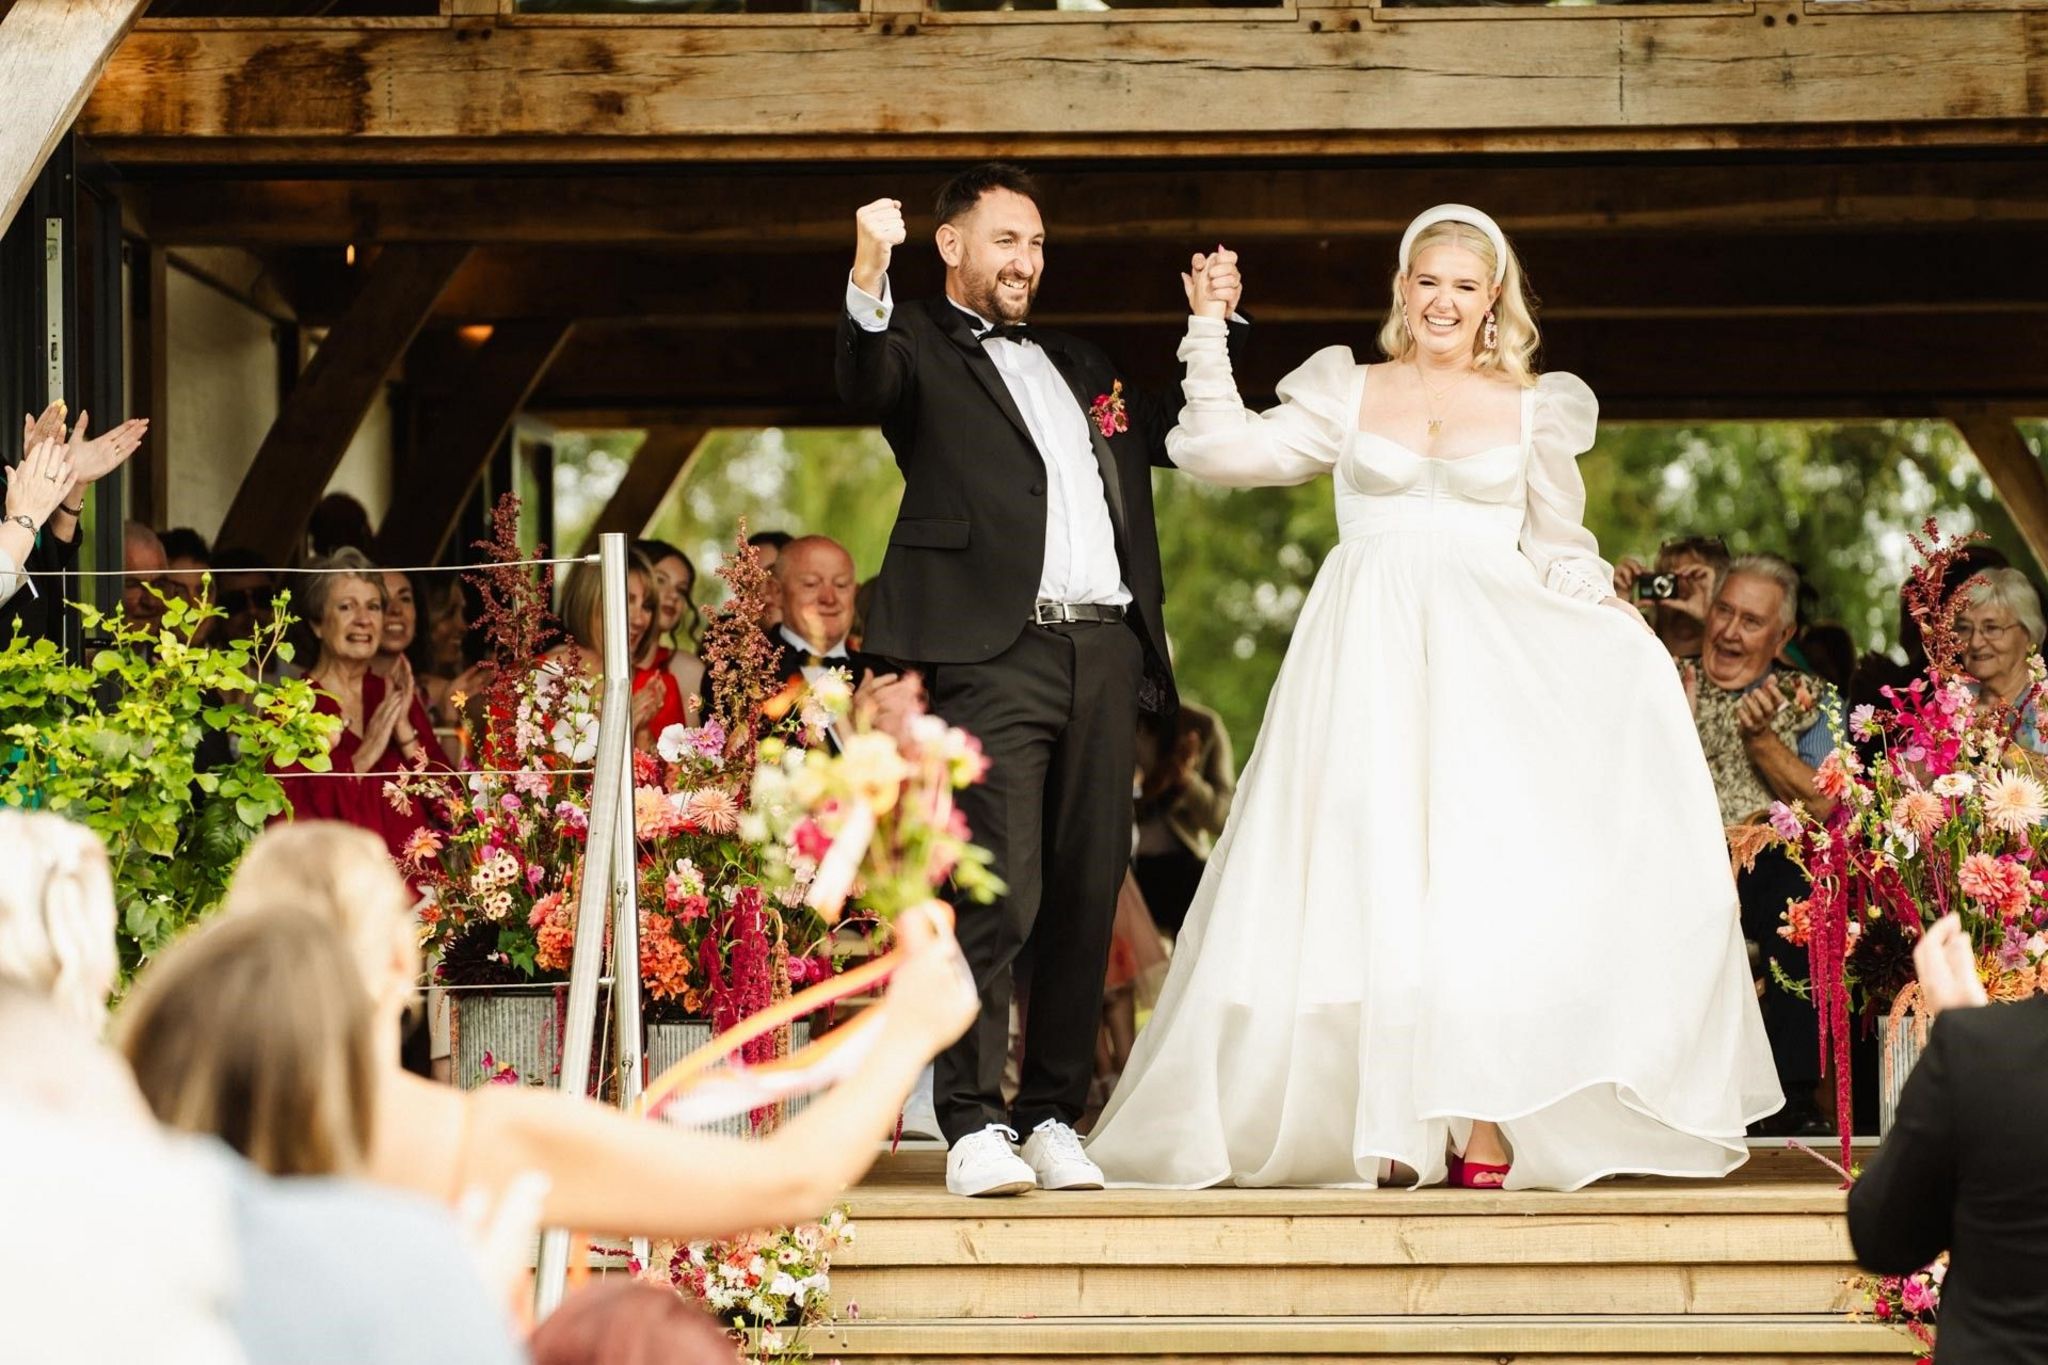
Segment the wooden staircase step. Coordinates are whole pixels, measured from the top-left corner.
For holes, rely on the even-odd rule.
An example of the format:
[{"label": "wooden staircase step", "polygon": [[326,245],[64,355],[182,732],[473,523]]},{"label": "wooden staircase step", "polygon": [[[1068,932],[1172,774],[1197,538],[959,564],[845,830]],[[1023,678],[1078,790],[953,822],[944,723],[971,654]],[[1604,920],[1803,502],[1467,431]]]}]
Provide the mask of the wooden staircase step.
[{"label": "wooden staircase step", "polygon": [[1503,1215],[1482,1219],[1471,1216],[1188,1216],[1163,1220],[1087,1216],[1054,1219],[989,1215],[959,1218],[879,1218],[855,1214],[860,1239],[838,1262],[847,1268],[898,1265],[1021,1266],[1337,1266],[1667,1264],[1753,1263],[1837,1265],[1854,1260],[1840,1214]]},{"label": "wooden staircase step", "polygon": [[835,1302],[857,1304],[862,1321],[1026,1317],[1051,1307],[1075,1316],[1134,1317],[1157,1315],[1232,1318],[1296,1314],[1724,1314],[1844,1314],[1859,1301],[1847,1284],[1848,1266],[1813,1264],[1591,1265],[1565,1271],[1540,1267],[1480,1266],[1339,1268],[1300,1266],[1151,1268],[1119,1266],[1009,1266],[997,1273],[975,1266],[853,1268],[848,1257],[832,1273]]},{"label": "wooden staircase step", "polygon": [[1750,1364],[1773,1359],[1812,1365],[1816,1358],[1869,1360],[1913,1354],[1911,1341],[1890,1329],[1830,1315],[1601,1315],[1561,1316],[1390,1316],[1217,1318],[1199,1317],[1020,1317],[843,1324],[811,1339],[818,1355],[864,1360],[1045,1360],[1162,1358],[1241,1361],[1270,1358],[1300,1365],[1304,1358],[1410,1357],[1442,1365],[1446,1358],[1542,1356],[1558,1365],[1595,1359],[1628,1361],[1710,1356],[1741,1357]]}]

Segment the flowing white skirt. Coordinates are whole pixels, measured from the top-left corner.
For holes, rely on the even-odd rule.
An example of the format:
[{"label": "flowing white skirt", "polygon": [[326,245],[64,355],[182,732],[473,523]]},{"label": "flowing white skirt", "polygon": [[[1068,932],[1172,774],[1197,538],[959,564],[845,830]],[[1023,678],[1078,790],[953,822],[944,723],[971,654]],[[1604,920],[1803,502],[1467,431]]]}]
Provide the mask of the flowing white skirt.
[{"label": "flowing white skirt", "polygon": [[1507,1189],[1571,1189],[1612,1173],[1721,1176],[1745,1160],[1744,1127],[1783,1104],[1746,961],[1712,782],[1671,663],[1649,633],[1615,610],[1548,591],[1512,546],[1435,526],[1350,539],[1332,552],[1305,604],[1227,825],[1195,898],[1160,1001],[1088,1146],[1113,1185],[1375,1186],[1397,1160],[1426,1184],[1445,1178],[1447,1146],[1462,1147],[1473,1118],[1501,1123],[1514,1157]]}]

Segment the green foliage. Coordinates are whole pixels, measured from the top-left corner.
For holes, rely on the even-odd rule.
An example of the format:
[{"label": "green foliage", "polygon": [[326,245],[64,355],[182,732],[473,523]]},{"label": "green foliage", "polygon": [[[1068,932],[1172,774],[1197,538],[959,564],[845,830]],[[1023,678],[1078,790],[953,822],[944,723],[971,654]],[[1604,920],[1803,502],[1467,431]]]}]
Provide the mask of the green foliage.
[{"label": "green foliage", "polygon": [[825,534],[841,542],[853,556],[860,579],[870,578],[879,570],[902,491],[902,480],[882,433],[872,429],[781,430],[773,428],[717,431],[708,436],[648,529],[649,535],[678,545],[690,555],[699,572],[698,605],[714,605],[712,576],[729,551],[736,522],[744,516],[750,531],[783,530],[795,535]]},{"label": "green foliage", "polygon": [[[291,657],[283,636],[291,621],[281,597],[273,623],[253,638],[217,647],[195,642],[206,622],[225,615],[210,605],[169,599],[160,626],[148,631],[84,605],[80,609],[87,630],[103,632],[110,641],[87,665],[74,665],[53,642],[17,634],[0,653],[0,804],[51,810],[92,828],[107,844],[114,876],[123,971],[131,974],[187,925],[216,906],[246,843],[287,806],[280,783],[265,770],[268,762],[324,770],[340,718],[315,714],[313,688],[302,680],[258,683],[267,662]],[[201,744],[219,750],[217,763],[201,771]]]}]

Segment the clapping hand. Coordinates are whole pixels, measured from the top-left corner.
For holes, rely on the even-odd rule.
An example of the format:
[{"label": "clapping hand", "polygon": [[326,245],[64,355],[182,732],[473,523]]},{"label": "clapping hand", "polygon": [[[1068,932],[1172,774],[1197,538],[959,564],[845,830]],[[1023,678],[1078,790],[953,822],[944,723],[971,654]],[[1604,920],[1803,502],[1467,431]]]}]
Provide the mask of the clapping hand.
[{"label": "clapping hand", "polygon": [[1768,732],[1777,714],[1789,704],[1780,686],[1777,675],[1768,673],[1763,683],[1741,698],[1737,706],[1735,717],[1738,730],[1744,738],[1753,738]]},{"label": "clapping hand", "polygon": [[70,440],[77,488],[89,485],[120,467],[139,447],[149,425],[148,419],[131,419],[91,440],[86,439],[90,418],[89,413],[82,412]]},{"label": "clapping hand", "polygon": [[370,772],[384,759],[398,727],[409,712],[413,697],[411,672],[405,660],[400,658],[386,682],[386,694],[366,721],[355,764],[358,773]]},{"label": "clapping hand", "polygon": [[1914,963],[1922,998],[1930,1014],[1948,1009],[1978,1007],[1988,1004],[1988,997],[1978,973],[1971,943],[1956,914],[1952,913],[1938,921],[1924,933],[1914,952]]},{"label": "clapping hand", "polygon": [[856,254],[851,281],[865,293],[879,298],[894,248],[905,243],[907,232],[901,201],[879,198],[856,211]]},{"label": "clapping hand", "polygon": [[1237,309],[1242,297],[1242,280],[1237,264],[1237,254],[1219,245],[1214,253],[1192,255],[1190,269],[1182,274],[1183,284],[1191,312],[1197,316],[1226,319]]},{"label": "clapping hand", "polygon": [[8,478],[5,500],[5,517],[11,522],[18,517],[27,517],[39,530],[59,506],[73,479],[73,468],[68,448],[59,440],[45,437],[27,447],[25,456]]}]

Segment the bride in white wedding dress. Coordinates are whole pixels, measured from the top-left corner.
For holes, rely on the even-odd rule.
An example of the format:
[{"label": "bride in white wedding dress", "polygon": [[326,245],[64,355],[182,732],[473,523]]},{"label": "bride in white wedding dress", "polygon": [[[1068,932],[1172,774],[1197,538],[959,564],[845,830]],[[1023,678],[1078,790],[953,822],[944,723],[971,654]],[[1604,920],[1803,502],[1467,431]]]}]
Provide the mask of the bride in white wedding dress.
[{"label": "bride in white wedding dress", "polygon": [[1745,1160],[1744,1127],[1783,1104],[1746,961],[1715,793],[1673,665],[1633,608],[1611,596],[1611,572],[1583,524],[1584,491],[1575,458],[1593,444],[1598,404],[1577,377],[1531,373],[1537,338],[1512,249],[1486,214],[1452,204],[1422,214],[1405,234],[1380,365],[1359,365],[1346,347],[1323,349],[1280,383],[1276,409],[1250,414],[1238,398],[1210,279],[1236,275],[1230,252],[1195,260],[1182,412],[1168,449],[1181,470],[1229,487],[1295,484],[1333,474],[1340,536],[1303,608],[1233,807],[1181,934],[1163,995],[1088,1146],[1114,1186],[1458,1184],[1568,1190],[1616,1172],[1719,1177]]}]

